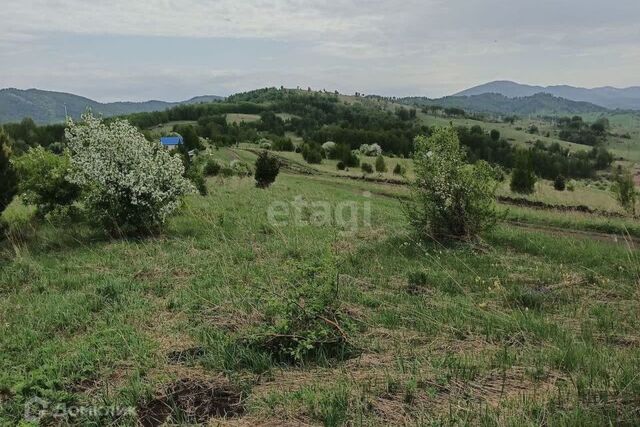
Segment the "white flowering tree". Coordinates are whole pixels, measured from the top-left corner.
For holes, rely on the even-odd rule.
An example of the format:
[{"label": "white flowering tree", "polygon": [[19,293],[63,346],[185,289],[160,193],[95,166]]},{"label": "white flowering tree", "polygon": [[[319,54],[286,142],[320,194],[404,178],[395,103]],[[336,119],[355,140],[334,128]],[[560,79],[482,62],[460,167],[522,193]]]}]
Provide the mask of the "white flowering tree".
[{"label": "white flowering tree", "polygon": [[382,154],[382,149],[380,145],[376,143],[372,144],[362,144],[359,148],[360,153],[366,156],[376,157]]},{"label": "white flowering tree", "polygon": [[483,230],[495,224],[496,219],[495,202],[495,193],[497,186],[494,176],[494,172],[486,162],[480,161],[473,165],[466,163],[464,153],[461,149],[457,133],[453,127],[437,128],[431,137],[418,136],[415,141],[414,166],[416,178],[412,185],[412,198],[406,205],[409,219],[420,235],[427,238],[442,237],[468,238],[473,237]]},{"label": "white flowering tree", "polygon": [[157,142],[148,141],[138,130],[126,121],[120,120],[107,124],[87,112],[79,124],[69,120],[65,134],[71,154],[71,172],[68,179],[82,188],[82,199],[91,216],[102,223],[110,232],[125,233],[143,233],[157,230],[180,205],[184,195],[194,192],[194,187],[184,176],[184,167],[180,157],[172,155]]},{"label": "white flowering tree", "polygon": [[331,153],[336,147],[336,143],[332,141],[326,141],[322,146],[323,149],[327,155]]}]

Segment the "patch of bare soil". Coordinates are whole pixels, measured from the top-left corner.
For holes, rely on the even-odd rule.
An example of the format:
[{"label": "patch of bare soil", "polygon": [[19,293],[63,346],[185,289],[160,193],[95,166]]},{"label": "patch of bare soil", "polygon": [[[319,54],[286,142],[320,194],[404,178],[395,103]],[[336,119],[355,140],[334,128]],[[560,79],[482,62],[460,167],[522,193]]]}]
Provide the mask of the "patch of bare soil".
[{"label": "patch of bare soil", "polygon": [[155,427],[171,421],[179,423],[204,424],[215,418],[225,419],[242,416],[245,411],[243,395],[241,391],[225,382],[212,382],[188,379],[181,379],[170,385],[150,401],[140,405],[137,410],[139,423],[146,427]]}]

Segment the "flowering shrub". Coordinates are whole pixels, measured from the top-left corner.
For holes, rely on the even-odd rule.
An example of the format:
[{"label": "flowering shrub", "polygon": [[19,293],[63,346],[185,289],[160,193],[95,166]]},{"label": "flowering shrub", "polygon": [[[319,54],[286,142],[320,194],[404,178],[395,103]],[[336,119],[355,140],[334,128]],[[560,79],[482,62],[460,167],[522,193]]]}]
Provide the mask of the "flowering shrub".
[{"label": "flowering shrub", "polygon": [[359,148],[360,153],[366,156],[376,157],[382,154],[382,148],[377,144],[375,143],[370,145],[368,144],[362,144]]},{"label": "flowering shrub", "polygon": [[328,141],[323,144],[322,143],[322,148],[325,152],[327,155],[327,157],[331,158],[331,154],[336,147],[336,143],[332,141]]},{"label": "flowering shrub", "polygon": [[414,160],[416,179],[412,185],[412,198],[405,206],[410,221],[420,236],[429,238],[438,237],[473,237],[486,228],[494,224],[496,220],[495,201],[496,182],[493,177],[494,172],[484,160],[472,165],[466,163],[464,153],[461,149],[456,130],[452,127],[436,129],[430,138],[420,136],[416,138]]},{"label": "flowering shrub", "polygon": [[183,175],[185,171],[180,158],[172,155],[157,142],[148,141],[138,130],[126,121],[119,120],[107,125],[87,112],[79,124],[69,120],[65,133],[71,155],[71,172],[68,179],[82,188],[84,204],[92,216],[101,222],[110,232],[129,233],[147,232],[159,228],[180,205],[182,196],[194,192],[194,187]]}]

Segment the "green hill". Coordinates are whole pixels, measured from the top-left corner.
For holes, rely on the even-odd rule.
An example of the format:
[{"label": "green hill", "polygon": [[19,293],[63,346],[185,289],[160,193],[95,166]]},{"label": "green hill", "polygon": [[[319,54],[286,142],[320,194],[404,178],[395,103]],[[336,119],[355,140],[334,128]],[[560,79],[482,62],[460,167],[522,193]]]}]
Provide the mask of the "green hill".
[{"label": "green hill", "polygon": [[124,102],[102,103],[83,97],[67,93],[47,91],[35,89],[23,90],[11,88],[0,90],[0,123],[18,122],[26,117],[32,118],[36,123],[45,124],[60,122],[65,120],[65,109],[70,116],[76,118],[88,108],[106,117],[140,112],[161,111],[178,105],[216,101],[223,98],[216,96],[202,96],[181,102],[167,102],[154,100],[143,102]]}]

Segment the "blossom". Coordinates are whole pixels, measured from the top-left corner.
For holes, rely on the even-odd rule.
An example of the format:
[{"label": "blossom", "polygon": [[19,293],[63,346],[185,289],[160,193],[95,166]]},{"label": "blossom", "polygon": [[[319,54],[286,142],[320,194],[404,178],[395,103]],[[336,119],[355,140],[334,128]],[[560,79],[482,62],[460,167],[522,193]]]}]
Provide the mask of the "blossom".
[{"label": "blossom", "polygon": [[184,176],[184,167],[181,159],[163,148],[159,142],[149,141],[133,126],[124,120],[117,120],[107,125],[100,119],[88,113],[83,115],[81,123],[75,123],[70,118],[65,133],[71,155],[71,172],[68,179],[83,188],[85,203],[99,218],[113,226],[131,226],[137,229],[155,227],[164,223],[169,215],[180,206],[182,196],[194,192],[194,187]]}]

